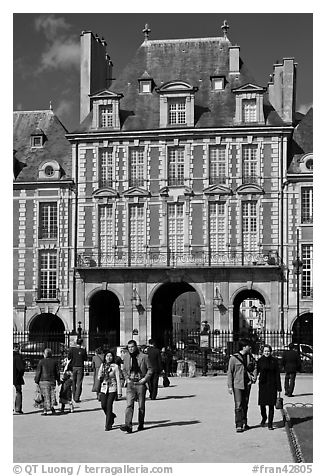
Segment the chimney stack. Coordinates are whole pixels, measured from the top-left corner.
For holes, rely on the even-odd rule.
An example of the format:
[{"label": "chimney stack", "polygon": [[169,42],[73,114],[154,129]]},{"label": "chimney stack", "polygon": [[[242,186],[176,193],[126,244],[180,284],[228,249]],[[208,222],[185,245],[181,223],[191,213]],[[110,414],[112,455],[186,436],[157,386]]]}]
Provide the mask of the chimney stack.
[{"label": "chimney stack", "polygon": [[112,76],[112,62],[109,69],[108,65],[106,49],[106,43],[104,39],[100,39],[98,35],[94,35],[91,31],[83,31],[81,34],[81,46],[80,69],[80,122],[82,122],[89,113],[91,109],[91,105],[89,96],[108,87],[108,70]]},{"label": "chimney stack", "polygon": [[268,86],[268,96],[270,102],[283,121],[287,123],[292,124],[294,120],[296,97],[296,70],[297,64],[295,63],[293,58],[284,58],[282,63],[277,63],[273,65],[273,74]]},{"label": "chimney stack", "polygon": [[234,74],[239,74],[240,70],[240,46],[234,45],[236,46],[229,46],[229,73]]}]

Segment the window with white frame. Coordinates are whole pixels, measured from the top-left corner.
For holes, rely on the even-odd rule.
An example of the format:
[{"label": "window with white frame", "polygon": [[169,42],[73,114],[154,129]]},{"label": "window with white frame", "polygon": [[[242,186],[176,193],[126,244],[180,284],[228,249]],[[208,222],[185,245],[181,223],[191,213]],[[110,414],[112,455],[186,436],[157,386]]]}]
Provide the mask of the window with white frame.
[{"label": "window with white frame", "polygon": [[242,236],[243,250],[251,252],[253,251],[257,251],[258,247],[258,225],[257,206],[257,202],[247,201],[242,202]]},{"label": "window with white frame", "polygon": [[256,99],[243,99],[242,102],[242,116],[243,122],[256,122],[257,120],[257,103]]},{"label": "window with white frame", "polygon": [[242,180],[243,184],[250,183],[257,183],[258,181],[257,171],[258,165],[257,157],[258,153],[258,150],[256,145],[247,144],[242,146]]},{"label": "window with white frame", "polygon": [[226,229],[227,231],[226,222],[226,202],[213,202],[209,204],[209,233],[210,251],[216,252],[217,251],[225,252],[226,248]]},{"label": "window with white frame", "polygon": [[144,186],[144,177],[145,173],[144,166],[145,166],[144,161],[144,148],[131,148],[129,152],[129,162],[130,164],[129,168],[130,172],[129,179],[129,186]]},{"label": "window with white frame", "polygon": [[58,223],[57,202],[41,202],[39,205],[39,239],[56,239],[58,235]]},{"label": "window with white frame", "polygon": [[41,250],[39,257],[39,271],[40,275],[39,280],[39,299],[57,299],[57,252],[52,250]]},{"label": "window with white frame", "polygon": [[113,208],[112,204],[99,205],[99,241],[100,255],[101,264],[111,261],[111,256],[113,252],[115,231],[114,223],[114,219]]},{"label": "window with white frame", "polygon": [[222,90],[224,89],[224,85],[225,81],[224,77],[212,77],[211,79],[211,83],[212,89],[217,91],[218,90]]},{"label": "window with white frame", "polygon": [[313,223],[313,188],[311,187],[302,187],[301,190],[301,223],[304,224],[309,224]]},{"label": "window with white frame", "polygon": [[185,152],[184,148],[175,147],[177,148],[168,148],[168,185],[172,186],[177,185],[184,185],[185,157]]},{"label": "window with white frame", "polygon": [[209,151],[209,184],[226,184],[227,169],[226,156],[226,146],[210,146]]},{"label": "window with white frame", "polygon": [[168,101],[168,117],[169,123],[170,125],[179,124],[186,124],[186,99],[184,98],[169,98]]},{"label": "window with white frame", "polygon": [[313,262],[313,246],[310,244],[303,244],[302,247],[302,264],[303,262],[302,271],[302,288],[301,290],[302,294],[302,298],[307,298],[307,297],[311,298],[313,295],[313,284],[312,280],[313,274],[312,268]]},{"label": "window with white frame", "polygon": [[137,254],[144,252],[145,238],[145,209],[143,204],[131,204],[129,210],[129,233],[131,258],[137,259],[137,255],[132,256],[135,252]]},{"label": "window with white frame", "polygon": [[37,135],[31,137],[31,143],[32,147],[36,148],[40,148],[43,147],[43,136],[41,135],[37,136]]},{"label": "window with white frame", "polygon": [[103,128],[112,127],[113,125],[113,106],[112,104],[108,104],[99,107],[100,117],[100,127]]},{"label": "window with white frame", "polygon": [[174,203],[172,204],[168,204],[168,245],[171,252],[184,252],[184,207],[182,203]]},{"label": "window with white frame", "polygon": [[99,187],[113,187],[113,179],[114,175],[113,166],[113,152],[112,148],[102,148],[99,150],[100,172],[100,180]]}]

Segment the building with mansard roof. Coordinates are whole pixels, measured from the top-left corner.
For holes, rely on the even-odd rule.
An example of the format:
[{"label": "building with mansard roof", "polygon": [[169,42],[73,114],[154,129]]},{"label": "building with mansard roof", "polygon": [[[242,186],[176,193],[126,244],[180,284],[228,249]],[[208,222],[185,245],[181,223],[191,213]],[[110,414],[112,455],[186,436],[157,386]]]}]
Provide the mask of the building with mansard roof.
[{"label": "building with mansard roof", "polygon": [[[178,338],[191,339],[203,325],[212,331],[211,346],[219,347],[221,331],[233,333],[233,337],[271,330],[312,331],[312,111],[302,117],[295,112],[296,66],[293,57],[274,64],[270,80],[266,85],[258,84],[242,60],[239,47],[228,39],[228,26],[225,21],[218,37],[165,40],[151,40],[148,25],[143,29],[144,40],[122,72],[115,79],[105,40],[86,30],[81,36],[80,126],[68,134],[52,112],[16,113],[15,126],[15,174],[15,327],[29,331],[46,327],[50,321],[59,332],[83,329],[88,349],[93,350],[99,345],[125,345],[132,337],[143,345],[152,337],[161,345],[175,345]],[[16,128],[25,123],[25,130]]]},{"label": "building with mansard roof", "polygon": [[71,234],[72,218],[71,203],[72,189],[71,146],[65,136],[67,130],[50,109],[39,111],[16,111],[13,115],[14,178],[13,187],[13,270],[14,330],[32,335],[51,331],[64,333],[71,326],[70,288],[72,281],[72,247]]}]

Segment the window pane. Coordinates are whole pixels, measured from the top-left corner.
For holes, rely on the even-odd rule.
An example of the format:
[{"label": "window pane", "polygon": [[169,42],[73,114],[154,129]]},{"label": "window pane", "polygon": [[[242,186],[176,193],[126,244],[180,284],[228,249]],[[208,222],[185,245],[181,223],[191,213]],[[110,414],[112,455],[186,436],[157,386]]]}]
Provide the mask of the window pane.
[{"label": "window pane", "polygon": [[169,98],[168,103],[169,124],[185,124],[186,122],[186,104],[185,99],[170,99]]},{"label": "window pane", "polygon": [[209,150],[209,176],[210,184],[226,184],[226,146],[212,146]]},{"label": "window pane", "polygon": [[301,189],[301,222],[304,223],[313,223],[313,191],[312,187],[305,187]]},{"label": "window pane", "polygon": [[226,251],[226,207],[225,203],[220,203],[209,203],[209,224],[210,246],[210,251]]},{"label": "window pane", "polygon": [[144,163],[144,149],[140,148],[134,148],[130,150],[129,154],[130,166],[130,175],[129,182],[130,186],[140,186],[140,187],[144,186],[144,178],[145,174],[144,169],[145,164]]},{"label": "window pane", "polygon": [[108,105],[100,107],[100,126],[103,127],[112,127],[113,125],[113,109],[112,104],[108,104]]},{"label": "window pane", "polygon": [[243,99],[242,102],[242,117],[244,122],[253,122],[257,121],[257,108],[256,99]]},{"label": "window pane", "polygon": [[184,223],[183,208],[183,204],[168,204],[168,234],[169,250],[173,252],[183,252],[184,248]]},{"label": "window pane", "polygon": [[243,247],[245,251],[256,251],[258,248],[258,230],[257,226],[258,222],[257,211],[257,206],[255,202],[244,202],[242,205],[242,229]]},{"label": "window pane", "polygon": [[100,149],[100,187],[112,187],[113,185],[113,151],[112,149],[104,148],[105,149]]},{"label": "window pane", "polygon": [[184,148],[170,148],[168,152],[168,185],[184,185]]},{"label": "window pane", "polygon": [[130,251],[134,253],[144,253],[145,235],[145,220],[144,205],[131,205],[129,211],[130,212],[129,217],[129,225],[130,247]]},{"label": "window pane", "polygon": [[313,249],[312,245],[302,245],[302,261],[303,265],[302,270],[302,297],[312,297],[313,287],[312,278],[313,274],[312,270],[313,258]]},{"label": "window pane", "polygon": [[40,254],[40,264],[39,262],[40,270],[39,297],[42,299],[55,299],[57,296],[57,253],[54,251],[42,251]]},{"label": "window pane", "polygon": [[253,145],[244,145],[242,148],[242,171],[243,183],[258,183],[257,170],[257,146]]}]

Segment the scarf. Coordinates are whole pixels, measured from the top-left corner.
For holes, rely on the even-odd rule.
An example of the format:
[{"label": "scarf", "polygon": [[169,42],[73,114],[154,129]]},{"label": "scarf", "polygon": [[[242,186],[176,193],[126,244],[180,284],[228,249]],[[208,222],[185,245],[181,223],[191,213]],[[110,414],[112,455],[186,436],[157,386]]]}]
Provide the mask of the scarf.
[{"label": "scarf", "polygon": [[140,370],[139,365],[137,360],[137,356],[139,352],[135,352],[131,354],[130,353],[131,361],[131,371],[136,373],[140,373]]}]

